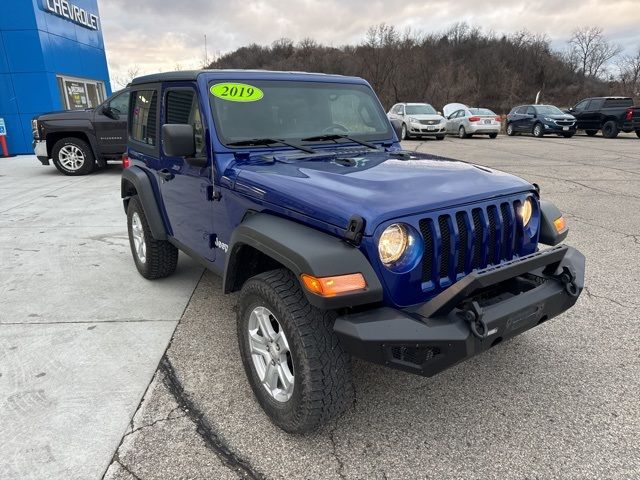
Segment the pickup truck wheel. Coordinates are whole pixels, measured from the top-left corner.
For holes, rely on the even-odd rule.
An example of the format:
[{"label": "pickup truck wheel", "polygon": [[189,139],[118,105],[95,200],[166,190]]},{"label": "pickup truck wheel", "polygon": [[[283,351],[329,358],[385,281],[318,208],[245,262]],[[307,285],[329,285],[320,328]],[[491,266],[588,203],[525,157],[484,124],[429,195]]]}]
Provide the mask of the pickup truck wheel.
[{"label": "pickup truck wheel", "polygon": [[598,132],[598,130],[585,130],[586,135],[589,136],[595,136]]},{"label": "pickup truck wheel", "polygon": [[612,120],[608,120],[603,126],[602,129],[602,133],[605,138],[616,138],[618,135],[619,131],[616,122]]},{"label": "pickup truck wheel", "polygon": [[544,136],[544,128],[542,124],[540,123],[536,123],[533,129],[533,135],[536,137],[540,138]]},{"label": "pickup truck wheel", "polygon": [[333,330],[335,313],[331,311],[322,311],[309,304],[295,276],[285,268],[263,273],[249,279],[242,288],[238,302],[237,317],[238,338],[241,356],[249,383],[259,403],[274,424],[288,432],[295,433],[308,433],[341,414],[352,405],[354,397],[350,357],[342,348]]},{"label": "pickup truck wheel", "polygon": [[87,175],[92,172],[95,166],[95,159],[90,146],[84,141],[78,138],[72,137],[68,137],[62,139],[55,143],[52,152],[52,157],[55,167],[62,173],[66,175],[73,176]]},{"label": "pickup truck wheel", "polygon": [[148,279],[155,279],[167,277],[175,271],[177,265],[178,255],[178,249],[167,241],[157,240],[153,237],[141,204],[137,196],[133,196],[129,201],[127,212],[127,222],[130,245],[135,264],[137,269],[142,276]]}]

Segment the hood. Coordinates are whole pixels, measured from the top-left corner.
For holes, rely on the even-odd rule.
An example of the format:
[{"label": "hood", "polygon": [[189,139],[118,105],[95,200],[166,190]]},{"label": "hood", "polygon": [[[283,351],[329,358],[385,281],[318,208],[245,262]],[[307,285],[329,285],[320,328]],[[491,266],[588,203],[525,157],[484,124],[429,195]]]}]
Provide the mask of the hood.
[{"label": "hood", "polygon": [[556,120],[575,120],[575,116],[568,114],[555,114],[551,115],[540,115],[547,118],[550,118]]},{"label": "hood", "polygon": [[419,120],[430,120],[443,121],[444,119],[441,115],[437,114],[408,114],[405,116]]},{"label": "hood", "polygon": [[524,180],[509,174],[463,162],[430,155],[407,152],[407,160],[388,152],[367,152],[356,157],[342,159],[338,156],[292,160],[248,163],[240,166],[233,189],[259,200],[290,209],[315,219],[345,229],[352,215],[361,215],[366,221],[365,235],[371,235],[379,223],[399,217],[485,200],[489,198],[531,190],[535,187]]},{"label": "hood", "polygon": [[461,109],[467,109],[467,106],[463,104],[459,103],[452,103],[445,105],[443,108],[443,113],[445,117],[448,117],[454,112]]},{"label": "hood", "polygon": [[84,110],[70,110],[50,112],[41,114],[35,117],[33,117],[41,121],[62,119],[65,120],[86,119],[90,119],[93,117],[94,109],[86,109]]}]

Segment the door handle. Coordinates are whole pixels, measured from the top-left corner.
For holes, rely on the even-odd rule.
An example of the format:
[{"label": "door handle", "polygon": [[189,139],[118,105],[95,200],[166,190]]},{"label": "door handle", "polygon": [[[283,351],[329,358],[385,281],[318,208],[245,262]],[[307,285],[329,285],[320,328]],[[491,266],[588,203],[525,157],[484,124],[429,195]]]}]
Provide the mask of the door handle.
[{"label": "door handle", "polygon": [[175,176],[175,175],[165,168],[158,171],[158,175],[162,178],[163,181],[168,181],[172,180]]}]

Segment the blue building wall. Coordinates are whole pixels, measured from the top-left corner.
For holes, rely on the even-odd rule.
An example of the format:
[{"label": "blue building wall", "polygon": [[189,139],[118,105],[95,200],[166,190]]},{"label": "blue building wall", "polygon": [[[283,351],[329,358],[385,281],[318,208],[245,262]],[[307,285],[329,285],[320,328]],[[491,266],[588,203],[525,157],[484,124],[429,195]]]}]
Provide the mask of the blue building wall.
[{"label": "blue building wall", "polygon": [[[104,82],[107,96],[111,94],[111,90],[102,33],[102,25],[98,21],[98,30],[93,30],[77,24],[68,19],[53,14],[45,9],[46,0],[2,0],[2,12],[0,16],[0,117],[6,121],[9,152],[13,154],[32,153],[31,119],[37,114],[64,109],[57,81],[57,75],[76,77]],[[88,12],[99,16],[97,0],[69,0],[70,3]]]}]

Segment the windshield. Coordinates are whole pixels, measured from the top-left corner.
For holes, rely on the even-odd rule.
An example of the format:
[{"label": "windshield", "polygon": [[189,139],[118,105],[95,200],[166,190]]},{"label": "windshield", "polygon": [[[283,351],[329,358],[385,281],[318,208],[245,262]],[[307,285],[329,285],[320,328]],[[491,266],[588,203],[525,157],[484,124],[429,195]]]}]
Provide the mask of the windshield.
[{"label": "windshield", "polygon": [[433,115],[437,114],[436,110],[432,106],[428,104],[420,104],[416,105],[406,105],[406,114],[409,115],[428,114]]},{"label": "windshield", "polygon": [[318,82],[249,80],[241,83],[228,81],[210,83],[210,102],[218,136],[224,145],[254,139],[282,139],[299,143],[303,138],[334,134],[346,135],[361,140],[379,140],[392,138],[391,128],[385,113],[371,89],[366,85]]},{"label": "windshield", "polygon": [[558,108],[554,106],[536,106],[536,111],[537,109],[538,114],[549,115],[564,115],[565,113]]},{"label": "windshield", "polygon": [[478,115],[495,116],[496,114],[492,111],[488,109],[480,108],[469,108],[470,113],[473,115]]}]

